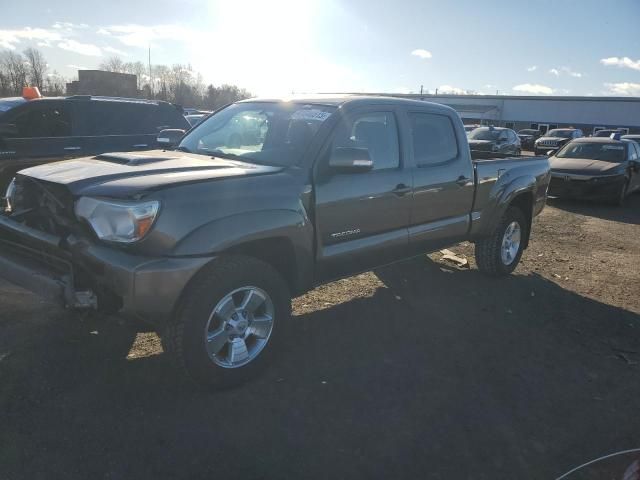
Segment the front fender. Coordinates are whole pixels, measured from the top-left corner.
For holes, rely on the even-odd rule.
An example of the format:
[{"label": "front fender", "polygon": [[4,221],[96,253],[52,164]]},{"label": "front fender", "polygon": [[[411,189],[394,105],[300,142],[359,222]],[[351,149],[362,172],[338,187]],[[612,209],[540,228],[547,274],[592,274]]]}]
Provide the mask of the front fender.
[{"label": "front fender", "polygon": [[[480,237],[490,235],[495,229],[506,210],[516,197],[524,193],[530,193],[534,196],[537,182],[535,176],[528,174],[515,177],[507,172],[497,180],[490,192],[490,199],[483,211],[479,221],[479,225],[474,230],[475,236]],[[531,218],[531,212],[524,212]]]},{"label": "front fender", "polygon": [[306,214],[305,210],[301,207],[299,211],[282,209],[245,212],[217,219],[201,226],[182,239],[176,246],[172,254],[178,256],[214,256],[230,249],[262,240],[282,239],[288,241],[292,247],[296,271],[296,284],[305,285],[313,280],[314,239],[313,226]]}]

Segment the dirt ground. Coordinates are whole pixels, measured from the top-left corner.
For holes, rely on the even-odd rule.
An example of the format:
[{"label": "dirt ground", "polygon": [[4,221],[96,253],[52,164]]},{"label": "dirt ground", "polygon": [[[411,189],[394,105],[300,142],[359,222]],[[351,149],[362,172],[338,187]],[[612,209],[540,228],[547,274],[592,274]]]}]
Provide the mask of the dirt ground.
[{"label": "dirt ground", "polygon": [[77,321],[26,292],[3,283],[0,287],[0,480],[149,478],[330,479],[342,478],[531,479],[554,478],[577,465],[607,453],[640,446],[640,280],[640,195],[634,195],[624,209],[589,204],[552,202],[535,222],[531,244],[515,274],[505,279],[487,279],[474,268],[472,245],[462,244],[450,249],[469,258],[471,268],[457,268],[437,253],[324,286],[294,301],[290,344],[264,376],[240,388],[220,393],[198,392],[173,370],[155,335],[115,321]]}]

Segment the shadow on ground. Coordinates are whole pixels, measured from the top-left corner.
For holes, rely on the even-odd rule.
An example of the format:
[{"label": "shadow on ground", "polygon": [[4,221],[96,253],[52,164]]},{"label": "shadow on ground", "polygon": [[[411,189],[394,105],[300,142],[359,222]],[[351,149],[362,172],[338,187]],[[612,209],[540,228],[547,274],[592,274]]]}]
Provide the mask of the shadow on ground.
[{"label": "shadow on ground", "polygon": [[[126,359],[137,331],[116,323],[76,323],[57,311],[58,320],[26,330],[9,355],[0,361],[0,408],[3,418],[0,434],[0,478],[20,479],[153,478],[201,478],[211,474],[224,478],[421,478],[528,479],[553,478],[583,462],[609,452],[637,446],[638,365],[640,316],[575,294],[537,275],[517,275],[501,280],[487,279],[475,271],[450,270],[424,257],[376,271],[384,285],[369,298],[359,298],[293,318],[290,327],[291,341],[265,376],[236,390],[216,394],[196,391],[174,371],[164,354]],[[0,329],[14,320],[0,315]]]},{"label": "shadow on ground", "polygon": [[640,217],[638,213],[640,210],[640,193],[635,193],[628,196],[623,207],[609,205],[604,202],[600,201],[552,198],[548,199],[548,204],[556,208],[581,215],[595,217],[607,220],[635,225],[640,225]]}]

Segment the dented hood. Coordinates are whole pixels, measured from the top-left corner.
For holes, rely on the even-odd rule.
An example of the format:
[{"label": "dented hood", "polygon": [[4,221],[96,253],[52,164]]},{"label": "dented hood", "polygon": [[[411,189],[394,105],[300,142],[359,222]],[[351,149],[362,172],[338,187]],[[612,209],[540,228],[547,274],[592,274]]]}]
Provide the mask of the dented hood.
[{"label": "dented hood", "polygon": [[227,178],[268,174],[282,171],[281,167],[266,166],[175,151],[158,150],[138,153],[108,153],[97,156],[76,159],[42,165],[22,170],[19,174],[48,182],[65,185],[75,195],[90,195],[119,197],[130,196],[182,183],[215,180]]}]

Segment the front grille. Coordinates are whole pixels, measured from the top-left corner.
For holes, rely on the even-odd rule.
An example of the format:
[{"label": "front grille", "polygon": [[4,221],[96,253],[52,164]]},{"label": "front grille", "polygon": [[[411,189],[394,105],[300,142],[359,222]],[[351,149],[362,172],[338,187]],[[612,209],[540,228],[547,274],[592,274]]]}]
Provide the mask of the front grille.
[{"label": "front grille", "polygon": [[22,221],[30,227],[56,235],[61,235],[69,233],[69,227],[75,223],[73,211],[74,205],[73,198],[69,191],[62,185],[51,183],[25,176],[17,175],[12,205],[12,217]]},{"label": "front grille", "polygon": [[538,142],[538,146],[555,147],[559,144],[558,143],[557,141],[549,140],[542,140]]}]

